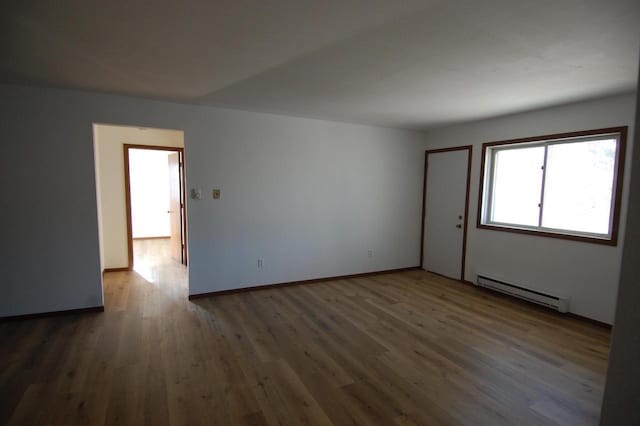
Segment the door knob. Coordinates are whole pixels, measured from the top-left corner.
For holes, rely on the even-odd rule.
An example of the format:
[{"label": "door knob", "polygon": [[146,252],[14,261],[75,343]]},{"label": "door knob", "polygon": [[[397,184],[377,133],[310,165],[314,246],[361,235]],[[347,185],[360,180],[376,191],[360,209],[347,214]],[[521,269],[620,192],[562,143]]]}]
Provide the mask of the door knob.
[{"label": "door knob", "polygon": [[462,225],[461,224],[457,224],[456,227],[457,228],[462,228]]}]

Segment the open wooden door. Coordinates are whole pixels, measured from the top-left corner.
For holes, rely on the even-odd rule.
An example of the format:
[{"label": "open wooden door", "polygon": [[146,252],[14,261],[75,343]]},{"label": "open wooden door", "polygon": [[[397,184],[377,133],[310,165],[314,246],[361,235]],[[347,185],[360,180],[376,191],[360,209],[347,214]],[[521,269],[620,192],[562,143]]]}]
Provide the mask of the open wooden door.
[{"label": "open wooden door", "polygon": [[186,264],[186,259],[184,251],[183,222],[183,206],[181,184],[182,180],[180,152],[173,152],[168,155],[170,201],[169,207],[170,223],[170,251],[173,259],[183,264]]}]

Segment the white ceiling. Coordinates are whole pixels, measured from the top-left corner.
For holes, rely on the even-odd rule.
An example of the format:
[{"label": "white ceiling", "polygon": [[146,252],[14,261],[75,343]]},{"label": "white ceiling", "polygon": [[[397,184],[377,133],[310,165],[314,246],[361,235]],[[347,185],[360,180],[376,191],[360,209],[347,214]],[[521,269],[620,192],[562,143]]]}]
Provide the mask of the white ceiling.
[{"label": "white ceiling", "polygon": [[2,82],[76,88],[259,111],[408,128],[426,128],[635,90],[640,40],[640,1],[634,0],[466,0],[157,0],[151,1],[27,0],[1,6],[0,78]]}]

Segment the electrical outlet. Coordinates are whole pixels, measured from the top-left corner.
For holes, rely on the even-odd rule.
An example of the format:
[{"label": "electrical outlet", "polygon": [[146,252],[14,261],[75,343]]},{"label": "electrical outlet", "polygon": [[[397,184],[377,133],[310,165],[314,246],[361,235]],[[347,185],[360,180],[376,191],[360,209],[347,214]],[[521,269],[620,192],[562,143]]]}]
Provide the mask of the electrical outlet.
[{"label": "electrical outlet", "polygon": [[368,258],[372,258],[374,253],[373,250],[369,249],[371,250],[368,250]]},{"label": "electrical outlet", "polygon": [[257,267],[259,268],[263,268],[264,264],[264,259],[260,258],[258,258],[257,261]]}]

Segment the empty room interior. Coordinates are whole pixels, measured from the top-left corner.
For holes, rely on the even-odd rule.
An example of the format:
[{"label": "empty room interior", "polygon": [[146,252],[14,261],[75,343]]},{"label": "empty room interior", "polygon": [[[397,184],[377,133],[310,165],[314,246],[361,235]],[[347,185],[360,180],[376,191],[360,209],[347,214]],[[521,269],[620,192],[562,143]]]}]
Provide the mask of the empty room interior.
[{"label": "empty room interior", "polygon": [[640,3],[633,0],[490,1],[484,2],[427,0],[221,1],[45,1],[3,3],[0,66],[0,112],[3,243],[0,288],[0,425],[640,425],[640,309],[640,151],[637,147]]}]

